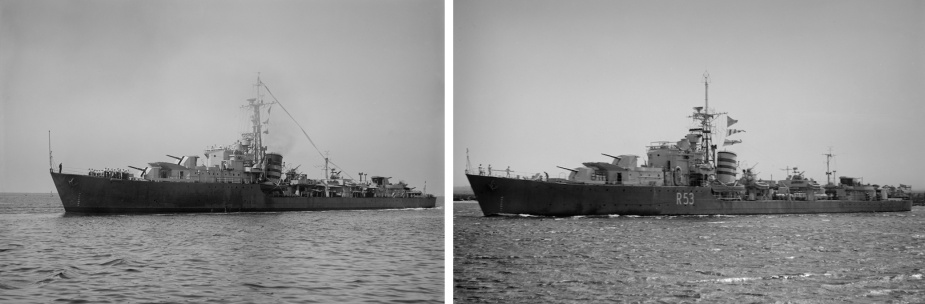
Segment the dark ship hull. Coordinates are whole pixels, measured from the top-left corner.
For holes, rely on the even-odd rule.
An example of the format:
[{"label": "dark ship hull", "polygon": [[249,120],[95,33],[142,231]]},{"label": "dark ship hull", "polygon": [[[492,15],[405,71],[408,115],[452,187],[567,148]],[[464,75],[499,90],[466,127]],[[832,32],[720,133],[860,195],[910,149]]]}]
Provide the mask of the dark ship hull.
[{"label": "dark ship hull", "polygon": [[484,215],[513,214],[524,214],[549,216],[604,215],[722,215],[777,214],[840,213],[865,212],[892,212],[911,211],[912,200],[855,201],[851,200],[774,200],[734,201],[717,199],[708,187],[602,185],[548,182],[477,175],[466,175]]},{"label": "dark ship hull", "polygon": [[167,182],[161,182],[118,179],[72,174],[50,173],[54,182],[66,212],[83,213],[165,213],[188,212],[262,212],[295,211],[353,210],[420,208],[434,208],[436,203],[436,197],[321,197],[275,196],[263,191],[260,184]]}]

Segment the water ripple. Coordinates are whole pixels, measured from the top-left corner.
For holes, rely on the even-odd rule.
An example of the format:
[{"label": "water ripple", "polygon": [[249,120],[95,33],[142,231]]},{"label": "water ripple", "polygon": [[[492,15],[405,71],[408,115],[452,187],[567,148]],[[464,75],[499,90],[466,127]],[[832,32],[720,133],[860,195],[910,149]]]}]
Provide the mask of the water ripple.
[{"label": "water ripple", "polygon": [[476,203],[455,203],[454,211],[454,303],[505,302],[536,303],[630,302],[653,303],[702,302],[706,303],[781,302],[809,302],[867,303],[876,302],[925,303],[925,265],[925,237],[920,228],[925,226],[925,207],[916,207],[908,213],[882,213],[799,215],[638,217],[523,217],[515,216],[483,217]]},{"label": "water ripple", "polygon": [[[203,214],[109,215],[85,216],[62,214],[59,208],[21,208],[0,211],[0,303],[127,303],[217,302],[222,303],[313,303],[385,301],[396,302],[443,302],[443,210],[423,209],[381,211]],[[60,204],[56,197],[42,199],[28,197],[19,204]],[[0,194],[0,200],[11,199]]]}]

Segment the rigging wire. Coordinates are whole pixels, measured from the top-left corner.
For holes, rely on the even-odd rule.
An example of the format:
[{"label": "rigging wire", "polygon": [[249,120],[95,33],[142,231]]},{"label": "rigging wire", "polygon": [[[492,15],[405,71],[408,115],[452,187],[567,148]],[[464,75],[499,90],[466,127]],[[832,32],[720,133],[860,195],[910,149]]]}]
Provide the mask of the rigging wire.
[{"label": "rigging wire", "polygon": [[[326,158],[304,129],[299,123],[278,100],[272,93],[267,85],[261,81],[260,84],[264,86],[267,91],[274,100],[293,121],[298,126],[305,136],[323,159],[327,159]],[[327,161],[342,172],[345,171],[341,167],[337,165],[328,159]],[[345,174],[352,179],[354,178],[348,173]]]}]

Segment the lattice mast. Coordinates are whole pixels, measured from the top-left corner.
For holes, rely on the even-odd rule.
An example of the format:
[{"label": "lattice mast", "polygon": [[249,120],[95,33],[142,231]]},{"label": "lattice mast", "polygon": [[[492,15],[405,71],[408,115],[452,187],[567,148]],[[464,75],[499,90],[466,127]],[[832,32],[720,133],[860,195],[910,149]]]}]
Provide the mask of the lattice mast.
[{"label": "lattice mast", "polygon": [[716,115],[723,114],[721,113],[711,113],[709,106],[709,90],[710,76],[706,71],[703,75],[703,82],[705,86],[705,104],[703,113],[697,117],[701,120],[701,126],[703,134],[704,140],[703,144],[705,149],[705,153],[706,163],[710,164],[715,167],[715,154],[716,147],[713,143],[712,139],[713,127],[713,120]]},{"label": "lattice mast", "polygon": [[249,147],[254,154],[254,158],[255,166],[260,166],[265,160],[266,148],[263,144],[262,135],[264,132],[261,122],[261,107],[269,106],[277,102],[265,102],[261,93],[261,87],[263,84],[258,73],[257,83],[255,84],[256,90],[256,97],[254,98],[248,99],[249,104],[242,106],[242,108],[248,108],[253,111],[252,118],[252,142]]}]

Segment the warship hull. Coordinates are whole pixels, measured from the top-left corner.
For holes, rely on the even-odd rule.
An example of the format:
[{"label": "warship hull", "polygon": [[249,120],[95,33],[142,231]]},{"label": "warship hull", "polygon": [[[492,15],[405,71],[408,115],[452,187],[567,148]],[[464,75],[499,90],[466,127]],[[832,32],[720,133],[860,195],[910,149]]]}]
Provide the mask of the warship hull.
[{"label": "warship hull", "polygon": [[772,214],[845,213],[862,212],[894,212],[911,211],[912,200],[853,201],[849,200],[817,200],[813,201],[791,200],[723,200],[716,198],[709,187],[663,186],[636,186],[550,182],[477,175],[466,175],[485,216],[504,214],[522,214],[550,216],[603,215],[727,215]]},{"label": "warship hull", "polygon": [[116,179],[74,174],[50,173],[54,182],[66,212],[73,213],[167,213],[190,212],[262,212],[295,211],[353,210],[420,208],[434,208],[436,203],[436,197],[324,197],[274,196],[264,192],[258,184],[171,182],[162,182]]}]

